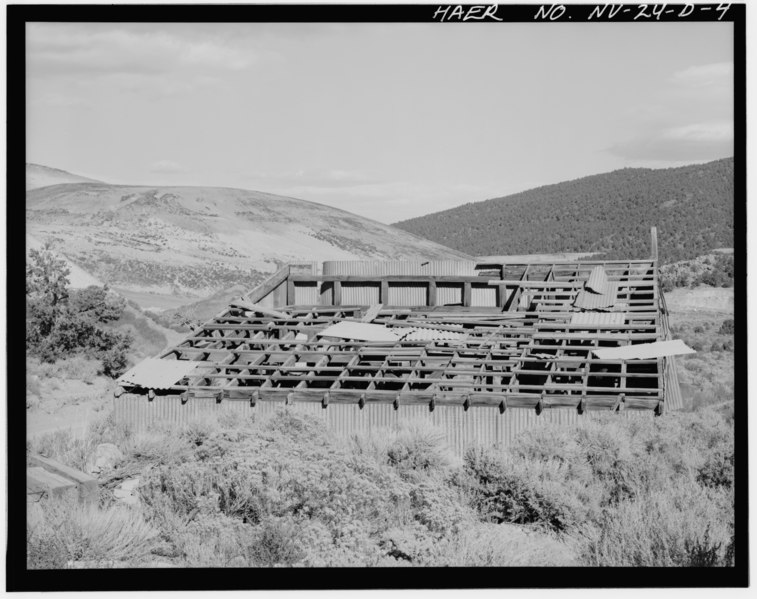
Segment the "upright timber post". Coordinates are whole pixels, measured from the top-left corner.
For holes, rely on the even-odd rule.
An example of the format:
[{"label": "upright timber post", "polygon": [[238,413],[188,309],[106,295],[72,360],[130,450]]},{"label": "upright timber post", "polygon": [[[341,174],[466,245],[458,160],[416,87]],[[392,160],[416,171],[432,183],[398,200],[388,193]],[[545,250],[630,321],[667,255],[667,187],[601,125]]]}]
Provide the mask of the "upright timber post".
[{"label": "upright timber post", "polygon": [[651,257],[653,261],[658,262],[658,247],[657,234],[657,230],[656,226],[651,226]]}]

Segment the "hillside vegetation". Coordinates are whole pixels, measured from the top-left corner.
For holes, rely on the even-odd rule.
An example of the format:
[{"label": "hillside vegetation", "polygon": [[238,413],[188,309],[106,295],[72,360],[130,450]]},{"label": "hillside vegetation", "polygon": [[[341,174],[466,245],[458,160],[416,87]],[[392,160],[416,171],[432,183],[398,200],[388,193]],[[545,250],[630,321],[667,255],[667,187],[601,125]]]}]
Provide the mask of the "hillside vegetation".
[{"label": "hillside vegetation", "polygon": [[663,291],[667,292],[675,288],[684,287],[696,287],[701,285],[713,287],[730,287],[734,285],[734,257],[732,253],[723,253],[719,252],[700,256],[691,260],[680,261],[663,265],[660,270],[662,287]]},{"label": "hillside vegetation", "polygon": [[100,183],[68,183],[31,190],[27,193],[26,212],[28,232],[41,242],[49,242],[75,264],[146,309],[165,309],[191,303],[237,284],[249,290],[286,263],[357,259],[399,260],[468,259],[467,255],[386,225],[325,205],[260,192],[226,188],[119,186]]},{"label": "hillside vegetation", "polygon": [[660,259],[664,263],[690,259],[721,247],[733,247],[733,223],[734,213],[733,158],[728,158],[704,164],[665,169],[630,168],[541,187],[505,197],[467,204],[456,208],[396,223],[397,227],[472,255],[502,255],[555,252],[597,252],[608,259],[647,258],[650,251],[650,226],[657,225]]}]

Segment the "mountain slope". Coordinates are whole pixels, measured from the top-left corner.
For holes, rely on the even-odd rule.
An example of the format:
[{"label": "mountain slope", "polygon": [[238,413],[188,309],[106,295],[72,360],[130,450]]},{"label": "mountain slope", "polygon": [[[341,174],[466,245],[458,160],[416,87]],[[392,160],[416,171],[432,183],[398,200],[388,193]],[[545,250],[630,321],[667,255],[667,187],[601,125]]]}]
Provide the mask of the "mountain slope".
[{"label": "mountain slope", "polygon": [[625,169],[538,188],[509,196],[474,203],[394,224],[399,228],[474,255],[496,255],[563,252],[599,252],[609,259],[640,258],[649,256],[651,225],[658,226],[660,259],[665,262],[689,259],[717,248],[733,246],[733,158],[728,158],[705,164],[666,169]]},{"label": "mountain slope", "polygon": [[383,224],[328,206],[259,192],[224,188],[121,186],[99,183],[72,183],[45,187],[27,192],[27,230],[40,241],[53,240],[56,248],[76,264],[145,308],[168,308],[191,302],[235,285],[253,287],[285,263],[353,259],[445,259],[468,258],[464,254]]},{"label": "mountain slope", "polygon": [[95,182],[99,182],[98,181],[62,170],[32,163],[26,163],[26,190],[34,189],[52,185],[68,183]]}]

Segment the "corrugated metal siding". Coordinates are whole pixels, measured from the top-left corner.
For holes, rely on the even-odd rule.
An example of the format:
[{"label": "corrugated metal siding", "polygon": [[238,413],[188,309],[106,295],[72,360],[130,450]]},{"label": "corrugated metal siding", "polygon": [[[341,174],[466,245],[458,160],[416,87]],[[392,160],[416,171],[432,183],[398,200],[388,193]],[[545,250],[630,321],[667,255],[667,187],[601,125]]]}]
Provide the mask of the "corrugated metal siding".
[{"label": "corrugated metal siding", "polygon": [[463,289],[462,285],[447,285],[437,284],[437,304],[441,306],[455,304],[461,304],[463,300]]},{"label": "corrugated metal siding", "polygon": [[605,411],[587,412],[584,416],[571,409],[546,409],[539,415],[532,409],[510,409],[500,415],[498,407],[475,407],[466,411],[460,406],[439,406],[431,413],[426,405],[402,406],[396,411],[391,404],[367,404],[362,410],[355,404],[331,404],[325,410],[319,403],[303,402],[286,406],[282,403],[262,401],[252,408],[247,401],[225,401],[219,404],[214,399],[192,398],[183,406],[179,397],[157,397],[151,402],[144,396],[125,394],[115,400],[114,414],[117,421],[130,424],[136,431],[145,431],[150,425],[163,421],[184,424],[211,415],[232,412],[237,418],[266,417],[284,409],[305,413],[324,420],[328,427],[339,435],[346,436],[357,433],[397,427],[402,423],[418,421],[435,425],[445,432],[448,444],[457,455],[462,455],[467,448],[478,445],[497,447],[506,447],[520,432],[537,427],[549,425],[580,426],[589,420],[607,416],[631,419],[651,420],[654,416],[652,411],[623,411],[613,415]]},{"label": "corrugated metal siding", "polygon": [[452,275],[475,276],[476,261],[430,261],[426,262],[420,261],[324,261],[323,266],[323,275],[415,275],[419,274],[436,275]]},{"label": "corrugated metal siding", "polygon": [[320,295],[321,301],[319,302],[323,305],[333,305],[333,286],[329,283],[325,283],[321,285],[321,291]]},{"label": "corrugated metal siding", "polygon": [[[383,303],[392,306],[416,306],[427,305],[427,293],[428,289],[427,285],[422,285],[399,283],[390,283],[388,287],[388,301]],[[365,303],[377,303],[378,299],[377,301]]]},{"label": "corrugated metal siding", "polygon": [[497,307],[497,288],[493,286],[477,286],[473,285],[471,289],[471,306],[484,307]]},{"label": "corrugated metal siding", "polygon": [[348,283],[346,282],[341,284],[341,290],[342,305],[371,305],[380,303],[380,284],[360,283]]},{"label": "corrugated metal siding", "polygon": [[314,305],[318,304],[319,295],[317,284],[308,285],[304,284],[295,284],[294,289],[295,298],[288,303],[299,305]]},{"label": "corrugated metal siding", "polygon": [[674,357],[669,357],[665,359],[664,373],[665,381],[665,405],[670,409],[677,410],[683,408],[683,400],[679,382],[676,361]]}]

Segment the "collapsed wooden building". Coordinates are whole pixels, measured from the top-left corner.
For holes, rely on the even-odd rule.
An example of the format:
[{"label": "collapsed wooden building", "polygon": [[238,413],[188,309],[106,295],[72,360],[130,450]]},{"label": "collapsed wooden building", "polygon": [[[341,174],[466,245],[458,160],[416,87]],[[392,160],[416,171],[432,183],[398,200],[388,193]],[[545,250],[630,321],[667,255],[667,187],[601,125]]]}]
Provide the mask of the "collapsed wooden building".
[{"label": "collapsed wooden building", "polygon": [[451,446],[460,452],[473,443],[506,444],[519,430],[543,422],[574,422],[605,410],[651,417],[682,406],[674,355],[693,351],[671,338],[666,305],[659,285],[657,260],[651,260],[535,262],[336,262],[288,266],[157,357],[144,361],[120,378],[114,410],[118,418],[140,428],[160,419],[184,421],[223,409],[249,413],[268,413],[285,406],[319,415],[337,432],[350,434],[421,418],[445,429]]}]

